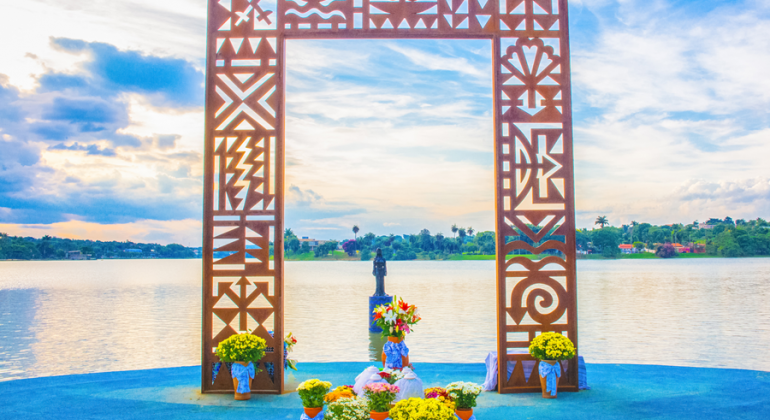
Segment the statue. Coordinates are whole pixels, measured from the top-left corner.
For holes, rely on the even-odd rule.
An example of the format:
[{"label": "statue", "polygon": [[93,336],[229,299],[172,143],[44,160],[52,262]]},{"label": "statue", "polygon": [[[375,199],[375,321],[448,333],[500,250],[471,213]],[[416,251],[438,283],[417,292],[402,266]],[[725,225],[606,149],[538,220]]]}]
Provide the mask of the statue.
[{"label": "statue", "polygon": [[383,258],[381,249],[377,248],[376,252],[376,256],[373,261],[373,274],[376,278],[376,290],[373,296],[390,296],[385,293],[384,286],[384,278],[387,274],[386,260]]}]

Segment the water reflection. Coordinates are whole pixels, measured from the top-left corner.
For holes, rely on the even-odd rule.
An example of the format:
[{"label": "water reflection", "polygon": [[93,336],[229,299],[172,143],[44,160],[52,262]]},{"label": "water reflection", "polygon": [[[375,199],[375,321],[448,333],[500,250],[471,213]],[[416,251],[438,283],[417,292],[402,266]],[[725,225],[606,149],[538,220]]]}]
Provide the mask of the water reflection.
[{"label": "water reflection", "polygon": [[[200,260],[162,260],[152,261],[0,262],[0,379],[189,365],[200,364]],[[704,260],[582,261],[578,262],[580,350],[588,362],[613,363],[643,363],[770,370],[770,360],[764,357],[770,344],[770,259]],[[423,320],[406,339],[413,362],[482,362],[487,352],[496,348],[495,262],[489,261],[430,262],[390,262],[386,290],[419,306]],[[380,361],[383,338],[368,332],[368,298],[374,288],[370,262],[291,262],[286,264],[286,328],[300,339],[293,356],[302,361]]]},{"label": "water reflection", "polygon": [[382,362],[382,355],[384,344],[387,340],[379,333],[373,333],[369,332],[369,360],[371,361]]}]

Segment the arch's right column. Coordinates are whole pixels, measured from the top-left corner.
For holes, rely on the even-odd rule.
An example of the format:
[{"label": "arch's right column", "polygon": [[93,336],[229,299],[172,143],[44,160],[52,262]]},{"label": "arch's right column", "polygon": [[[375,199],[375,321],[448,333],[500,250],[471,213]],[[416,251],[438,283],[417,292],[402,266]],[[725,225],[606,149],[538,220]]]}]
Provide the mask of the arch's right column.
[{"label": "arch's right column", "polygon": [[[529,342],[541,332],[559,332],[569,337],[578,347],[572,127],[567,9],[567,0],[499,0],[498,30],[493,39],[495,102],[496,207],[498,326],[498,390],[502,393],[540,391],[537,361],[528,354]],[[578,391],[578,357],[562,364],[563,374],[558,384],[561,391]]]}]

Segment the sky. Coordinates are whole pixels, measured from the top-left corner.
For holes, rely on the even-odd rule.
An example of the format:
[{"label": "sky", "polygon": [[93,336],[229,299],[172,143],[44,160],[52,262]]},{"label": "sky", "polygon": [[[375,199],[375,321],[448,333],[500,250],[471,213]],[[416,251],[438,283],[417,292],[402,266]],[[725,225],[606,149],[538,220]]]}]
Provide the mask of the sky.
[{"label": "sky", "polygon": [[[202,205],[203,100],[206,0],[18,1],[0,0],[0,95],[0,232],[16,235],[201,245]],[[616,226],[634,221],[658,224],[700,222],[712,217],[770,218],[770,0],[721,1],[703,0],[571,0],[570,19],[577,226],[591,228],[596,217],[603,214]],[[487,40],[386,40],[290,41],[287,47],[286,225],[299,235],[323,239],[350,239],[354,223],[364,232],[406,234],[427,230],[449,234],[452,224],[481,231],[494,229],[491,45]]]}]

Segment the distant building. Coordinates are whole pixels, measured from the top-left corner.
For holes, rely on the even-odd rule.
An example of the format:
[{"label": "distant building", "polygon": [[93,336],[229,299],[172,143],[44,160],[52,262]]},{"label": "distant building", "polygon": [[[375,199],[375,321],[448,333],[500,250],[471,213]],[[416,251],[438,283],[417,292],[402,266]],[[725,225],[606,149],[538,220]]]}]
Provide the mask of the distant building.
[{"label": "distant building", "polygon": [[686,246],[679,243],[673,243],[671,244],[678,253],[689,253],[691,252],[690,248]]},{"label": "distant building", "polygon": [[634,245],[630,244],[620,244],[618,247],[624,255],[625,254],[629,254],[636,253],[637,251]]},{"label": "distant building", "polygon": [[88,259],[86,255],[82,254],[82,252],[78,250],[74,250],[76,251],[68,251],[67,256],[68,260],[83,260]]},{"label": "distant building", "polygon": [[704,224],[699,224],[697,227],[700,229],[713,229],[714,227],[714,225]]},{"label": "distant building", "polygon": [[309,246],[311,251],[314,251],[317,246],[322,245],[328,241],[326,241],[313,239],[313,238],[306,237],[302,237],[300,240],[301,244],[306,242]]}]

